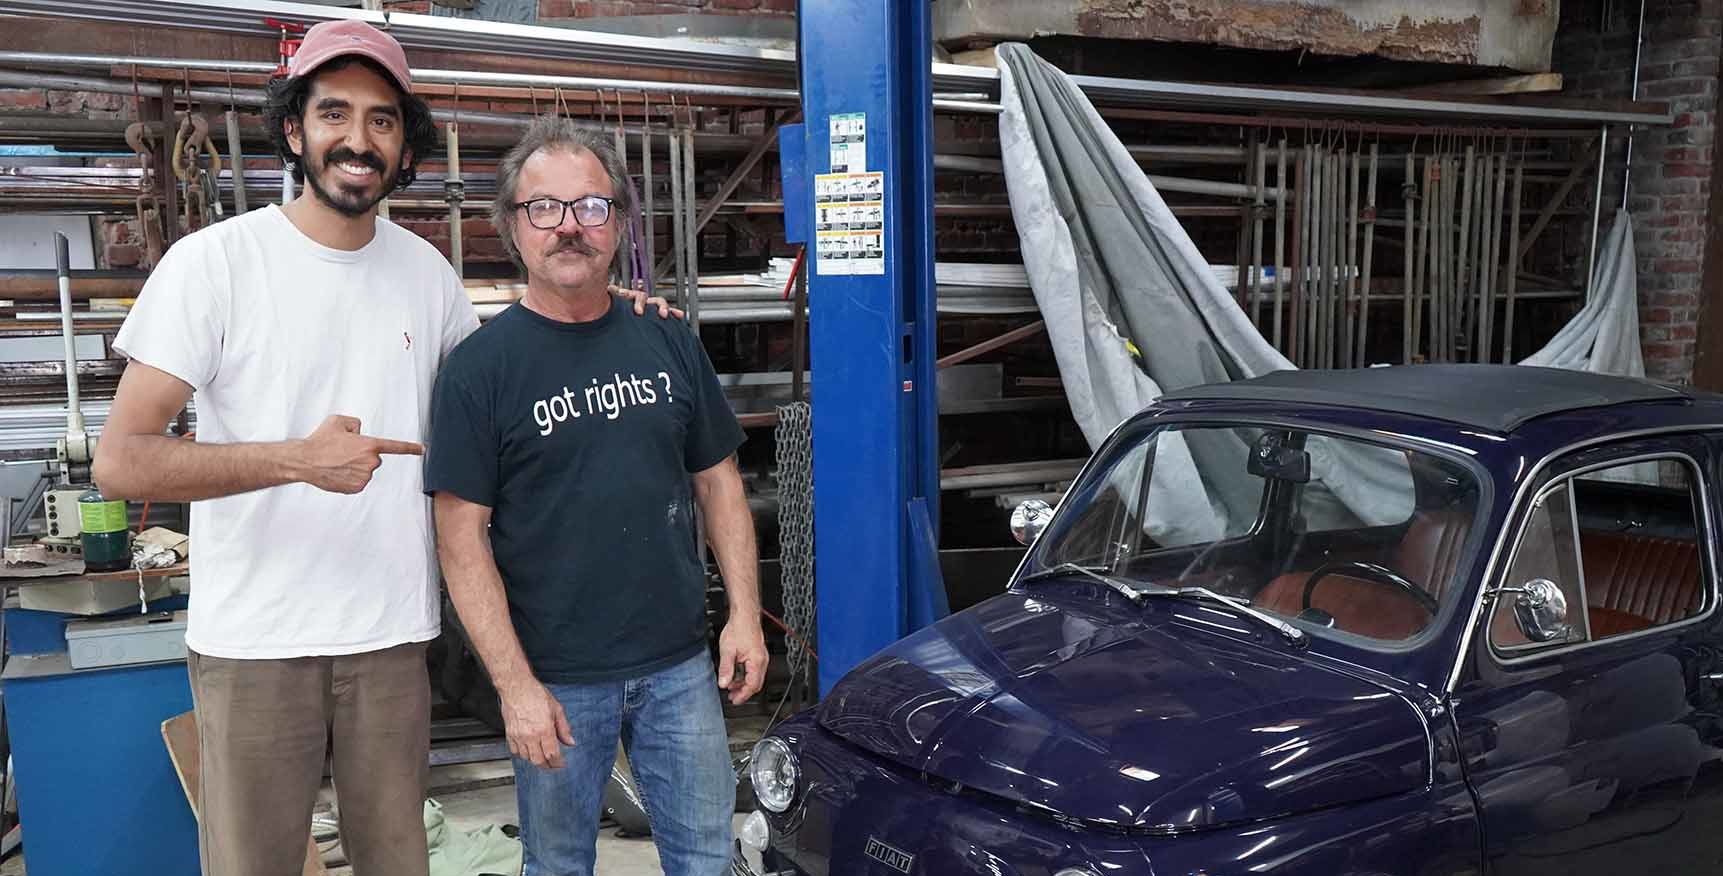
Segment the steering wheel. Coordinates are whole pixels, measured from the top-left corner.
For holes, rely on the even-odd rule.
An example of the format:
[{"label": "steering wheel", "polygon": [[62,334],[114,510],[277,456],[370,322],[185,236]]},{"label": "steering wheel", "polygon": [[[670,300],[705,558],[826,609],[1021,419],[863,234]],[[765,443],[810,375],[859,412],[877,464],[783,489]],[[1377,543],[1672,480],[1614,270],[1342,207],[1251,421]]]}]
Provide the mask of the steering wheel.
[{"label": "steering wheel", "polygon": [[1311,610],[1311,597],[1316,585],[1321,578],[1337,573],[1345,573],[1354,578],[1397,588],[1413,599],[1433,617],[1438,612],[1439,606],[1435,598],[1425,590],[1394,571],[1378,564],[1353,561],[1337,561],[1323,564],[1313,571],[1305,582],[1302,597],[1302,609]]}]

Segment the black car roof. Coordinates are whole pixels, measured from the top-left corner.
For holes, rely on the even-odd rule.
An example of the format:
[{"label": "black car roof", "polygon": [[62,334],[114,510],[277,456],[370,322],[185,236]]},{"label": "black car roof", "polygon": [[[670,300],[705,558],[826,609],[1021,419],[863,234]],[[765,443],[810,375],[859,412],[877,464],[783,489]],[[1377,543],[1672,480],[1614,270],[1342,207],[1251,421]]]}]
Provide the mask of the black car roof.
[{"label": "black car roof", "polygon": [[1529,421],[1549,414],[1635,402],[1692,400],[1695,395],[1683,388],[1636,379],[1562,369],[1513,365],[1435,364],[1339,370],[1283,370],[1252,379],[1191,387],[1164,394],[1162,401],[1235,400],[1301,403],[1379,410],[1443,420],[1494,432],[1508,432]]}]

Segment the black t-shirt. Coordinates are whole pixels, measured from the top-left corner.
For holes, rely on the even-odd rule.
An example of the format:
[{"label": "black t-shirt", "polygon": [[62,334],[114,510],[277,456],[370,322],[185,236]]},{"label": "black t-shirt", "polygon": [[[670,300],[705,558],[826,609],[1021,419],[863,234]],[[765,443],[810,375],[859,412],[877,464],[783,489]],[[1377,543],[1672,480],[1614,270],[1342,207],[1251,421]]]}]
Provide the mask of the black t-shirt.
[{"label": "black t-shirt", "polygon": [[541,681],[559,683],[610,681],[648,674],[691,657],[706,645],[704,578],[695,539],[691,475],[726,460],[744,439],[700,342],[683,322],[637,316],[620,300],[598,321],[557,323],[516,303],[479,329],[450,354],[436,381],[425,467],[425,491],[444,491],[493,509],[489,539],[505,586],[513,624],[532,669]]}]

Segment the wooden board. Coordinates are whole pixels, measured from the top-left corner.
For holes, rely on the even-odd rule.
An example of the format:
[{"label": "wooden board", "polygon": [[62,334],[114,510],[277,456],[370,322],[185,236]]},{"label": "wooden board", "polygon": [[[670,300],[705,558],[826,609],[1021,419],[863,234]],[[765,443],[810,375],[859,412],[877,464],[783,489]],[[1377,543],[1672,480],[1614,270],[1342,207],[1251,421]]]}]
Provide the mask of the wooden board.
[{"label": "wooden board", "polygon": [[[194,713],[186,712],[164,722],[161,726],[162,735],[181,785],[195,816],[199,813],[198,789],[200,772],[198,737]],[[314,837],[308,832],[306,857],[301,876],[328,876]]]},{"label": "wooden board", "polygon": [[1538,73],[1515,76],[1430,83],[1396,89],[1403,93],[1463,96],[1488,96],[1560,92],[1564,86],[1563,74],[1558,73]]}]

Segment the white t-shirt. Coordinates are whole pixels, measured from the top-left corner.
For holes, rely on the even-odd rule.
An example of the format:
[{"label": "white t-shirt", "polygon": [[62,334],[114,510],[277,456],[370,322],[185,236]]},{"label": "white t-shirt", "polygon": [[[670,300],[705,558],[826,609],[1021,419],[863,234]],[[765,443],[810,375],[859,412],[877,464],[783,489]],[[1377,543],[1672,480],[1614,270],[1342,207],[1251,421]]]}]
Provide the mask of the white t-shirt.
[{"label": "white t-shirt", "polygon": [[[385,219],[377,219],[374,239],[357,252],[327,248],[308,238],[274,205],[211,226],[176,242],[152,273],[113,345],[128,357],[171,374],[193,387],[199,443],[272,442],[306,437],[333,413],[355,417],[368,436],[420,442],[426,438],[434,376],[445,355],[478,326],[477,316],[448,262],[430,244]],[[192,503],[192,587],[187,645],[200,654],[224,658],[263,659],[358,653],[436,637],[440,619],[431,517],[419,456],[387,456],[363,492],[344,496],[301,483]]]}]

